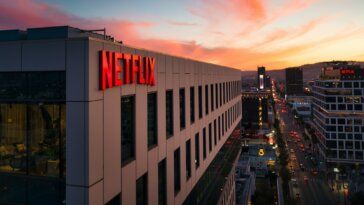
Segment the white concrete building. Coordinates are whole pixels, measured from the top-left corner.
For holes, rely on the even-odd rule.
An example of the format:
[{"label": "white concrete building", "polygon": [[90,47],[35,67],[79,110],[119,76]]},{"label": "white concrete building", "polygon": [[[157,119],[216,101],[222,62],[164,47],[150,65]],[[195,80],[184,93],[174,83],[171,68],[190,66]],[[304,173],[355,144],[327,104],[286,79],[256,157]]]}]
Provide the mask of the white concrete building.
[{"label": "white concrete building", "polygon": [[117,42],[109,37],[69,27],[51,27],[26,30],[0,31],[0,142],[0,190],[6,190],[0,197],[0,204],[5,203],[74,204],[182,204],[233,130],[241,120],[240,70],[131,47]]},{"label": "white concrete building", "polygon": [[364,164],[363,156],[364,142],[363,136],[364,130],[364,70],[358,66],[354,65],[340,64],[335,64],[324,68],[321,75],[321,79],[316,80],[313,86],[313,123],[319,143],[319,150],[321,154],[327,162],[344,163],[355,163]]}]

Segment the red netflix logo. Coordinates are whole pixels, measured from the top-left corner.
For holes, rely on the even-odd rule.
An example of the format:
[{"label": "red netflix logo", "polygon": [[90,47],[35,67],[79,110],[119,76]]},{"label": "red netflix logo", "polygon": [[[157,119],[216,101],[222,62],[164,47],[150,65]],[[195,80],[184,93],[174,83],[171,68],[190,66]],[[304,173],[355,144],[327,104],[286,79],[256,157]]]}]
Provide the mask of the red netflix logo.
[{"label": "red netflix logo", "polygon": [[[100,90],[105,90],[105,89],[123,85],[124,84],[134,84],[134,83],[154,86],[155,84],[154,70],[155,66],[155,59],[150,57],[142,57],[138,55],[123,53],[107,51],[102,50],[100,53],[100,61],[99,80]],[[120,74],[123,75],[122,79]]]},{"label": "red netflix logo", "polygon": [[341,69],[340,72],[342,75],[354,75],[355,73],[356,72],[352,69]]}]

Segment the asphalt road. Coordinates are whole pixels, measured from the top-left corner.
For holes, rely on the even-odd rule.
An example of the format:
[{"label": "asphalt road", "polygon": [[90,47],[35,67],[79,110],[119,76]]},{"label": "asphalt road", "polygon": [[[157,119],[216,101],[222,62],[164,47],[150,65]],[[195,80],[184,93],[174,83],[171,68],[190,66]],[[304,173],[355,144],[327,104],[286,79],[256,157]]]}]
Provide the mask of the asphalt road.
[{"label": "asphalt road", "polygon": [[[289,110],[282,112],[282,105],[277,103],[276,106],[278,113],[278,118],[280,122],[281,129],[283,136],[286,140],[288,147],[287,147],[290,157],[289,163],[288,165],[290,169],[294,171],[292,178],[297,180],[296,186],[292,181],[290,184],[290,188],[291,196],[296,198],[297,204],[310,205],[332,205],[338,204],[338,199],[336,195],[332,192],[322,172],[315,174],[311,170],[316,168],[310,157],[308,153],[312,153],[309,146],[310,142],[305,140],[302,136],[302,132],[293,116],[289,112]],[[294,137],[290,136],[290,131],[296,131],[298,135],[302,142],[298,142]],[[300,150],[303,144],[305,151]],[[304,165],[303,166],[303,170],[301,169],[300,164]],[[297,192],[300,195],[297,198]],[[307,180],[303,179],[307,177]]]}]

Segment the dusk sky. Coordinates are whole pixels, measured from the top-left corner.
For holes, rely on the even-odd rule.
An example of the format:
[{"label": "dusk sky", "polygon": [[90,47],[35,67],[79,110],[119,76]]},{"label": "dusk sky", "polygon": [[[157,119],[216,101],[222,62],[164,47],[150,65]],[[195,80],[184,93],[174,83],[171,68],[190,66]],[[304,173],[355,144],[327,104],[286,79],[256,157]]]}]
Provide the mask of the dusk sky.
[{"label": "dusk sky", "polygon": [[321,61],[338,60],[353,60],[364,61],[364,0],[193,0],[62,0],[0,0],[0,29],[24,29],[32,27],[67,25],[84,29],[91,29],[106,28],[108,34],[129,45],[209,62],[233,67],[244,70],[255,70],[257,66],[263,65],[270,69],[276,69]]}]

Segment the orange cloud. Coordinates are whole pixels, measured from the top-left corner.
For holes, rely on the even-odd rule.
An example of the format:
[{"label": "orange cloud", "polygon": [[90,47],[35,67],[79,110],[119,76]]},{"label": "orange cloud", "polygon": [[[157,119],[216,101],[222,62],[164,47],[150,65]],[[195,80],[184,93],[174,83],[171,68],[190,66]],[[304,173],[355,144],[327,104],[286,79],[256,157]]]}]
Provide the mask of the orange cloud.
[{"label": "orange cloud", "polygon": [[[289,60],[315,48],[319,49],[329,44],[363,34],[364,30],[356,27],[351,29],[345,28],[336,32],[331,31],[332,35],[303,42],[296,45],[268,51],[259,51],[258,47],[269,46],[278,41],[289,39],[295,39],[309,32],[317,27],[329,19],[326,17],[321,17],[310,21],[300,26],[293,28],[277,28],[266,35],[261,41],[254,45],[254,49],[250,47],[232,47],[228,45],[224,46],[208,47],[195,41],[177,41],[172,39],[159,39],[157,38],[145,39],[143,33],[154,27],[155,23],[151,22],[136,22],[114,19],[93,18],[87,19],[76,16],[63,11],[49,4],[45,4],[30,0],[13,0],[11,4],[0,4],[0,29],[8,29],[49,26],[62,25],[69,25],[85,29],[106,28],[108,33],[128,44],[166,53],[224,65],[246,70],[255,69],[257,65],[265,65],[270,69],[281,68],[296,65],[302,62]],[[232,15],[234,19],[240,19],[236,16],[244,17],[246,22],[254,22],[261,27],[274,18],[279,18],[280,15],[267,12],[267,5],[264,0],[250,1],[242,1],[234,0],[227,3],[223,0],[214,0],[214,5],[203,5],[195,10],[202,16],[212,19],[221,16],[213,12],[228,12],[225,16]],[[294,11],[305,8],[316,1],[311,0],[306,3],[302,0],[294,0],[293,3],[289,3],[284,5],[281,15],[288,15]],[[223,36],[228,35],[223,29],[219,29],[214,26],[205,31],[208,35]],[[185,22],[177,22],[171,21],[170,23],[179,26],[192,26],[192,24]],[[211,1],[202,0],[198,2],[206,3]],[[211,18],[206,15],[211,13]],[[364,56],[355,54],[361,58]],[[331,59],[321,59],[324,60],[333,60]],[[207,10],[200,10],[202,8]]]}]

